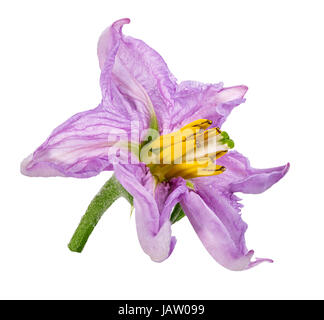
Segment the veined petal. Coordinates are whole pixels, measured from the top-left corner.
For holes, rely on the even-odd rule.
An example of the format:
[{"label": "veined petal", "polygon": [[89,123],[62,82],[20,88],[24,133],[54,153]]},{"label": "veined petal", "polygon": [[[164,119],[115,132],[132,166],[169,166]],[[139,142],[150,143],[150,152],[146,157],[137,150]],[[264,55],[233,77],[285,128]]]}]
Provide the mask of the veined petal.
[{"label": "veined petal", "polygon": [[228,190],[232,192],[239,192],[255,194],[264,192],[266,190],[285,176],[288,171],[290,166],[288,162],[286,165],[277,167],[264,169],[256,169],[251,167],[248,159],[238,152],[236,151],[231,151],[217,160],[217,164],[225,166],[227,170],[220,176],[214,178],[218,185],[228,186]]},{"label": "veined petal", "polygon": [[122,36],[122,28],[124,24],[129,24],[131,19],[125,18],[116,21],[109,27],[104,30],[100,37],[98,42],[97,53],[98,56],[100,69],[103,70],[105,65],[106,61],[110,60],[114,60],[118,49],[120,40]]},{"label": "veined petal", "polygon": [[113,106],[133,119],[137,118],[144,124],[142,128],[147,128],[150,117],[154,111],[157,116],[160,128],[167,126],[170,120],[168,109],[173,106],[173,101],[172,96],[176,89],[176,80],[170,72],[166,64],[160,55],[142,41],[129,37],[125,37],[122,33],[122,26],[131,21],[128,19],[123,19],[115,22],[112,26],[105,30],[99,40],[98,47],[98,54],[100,66],[102,71],[101,78],[101,85],[103,93],[104,101],[109,107]]},{"label": "veined petal", "polygon": [[170,214],[175,205],[179,202],[179,200],[183,194],[188,191],[187,190],[186,182],[183,178],[179,177],[178,178],[174,178],[168,183],[158,183],[154,192],[154,195],[159,208],[160,214],[160,226],[166,221],[170,219]]},{"label": "veined petal", "polygon": [[225,88],[224,89],[222,83],[216,84],[206,84],[190,81],[185,81],[180,84],[174,97],[175,103],[172,126],[172,130],[182,127],[183,125],[196,119],[205,118],[213,121],[212,127],[221,127],[232,110],[232,109],[245,101],[244,96],[248,88],[244,85]]},{"label": "veined petal", "polygon": [[[248,255],[248,251],[246,247],[244,235],[247,228],[246,223],[242,220],[240,212],[243,205],[239,203],[239,198],[233,194],[233,192],[256,193],[261,193],[269,188],[286,174],[289,168],[289,164],[280,167],[265,169],[255,169],[251,167],[247,158],[235,151],[231,151],[216,161],[218,165],[222,165],[226,167],[226,171],[220,175],[202,178],[197,178],[193,179],[195,189],[203,201],[219,220],[225,228],[235,247],[240,254]],[[253,262],[249,262],[244,268],[252,267],[263,261],[272,261],[268,259],[257,259]]]},{"label": "veined petal", "polygon": [[142,87],[129,73],[121,64],[118,55],[119,50],[123,35],[122,34],[122,28],[124,24],[128,24],[131,20],[127,19],[121,19],[112,24],[112,26],[106,29],[99,38],[97,50],[101,72],[100,82],[103,96],[103,104],[106,109],[111,111],[135,122],[138,122],[140,131],[144,133],[145,130],[149,128],[150,116],[149,110],[151,105],[151,103]]},{"label": "veined petal", "polygon": [[134,197],[134,203],[136,224],[139,241],[144,252],[150,256],[153,261],[161,262],[170,256],[175,246],[176,240],[171,234],[171,224],[169,219],[172,208],[179,200],[180,196],[185,190],[183,186],[185,182],[178,181],[171,187],[167,185],[158,185],[154,192],[154,187],[153,178],[145,166],[134,166],[129,165],[115,164],[114,167],[116,177],[127,191]]},{"label": "veined petal", "polygon": [[216,183],[212,184],[204,184],[194,183],[195,190],[206,204],[214,213],[222,223],[226,229],[230,236],[237,249],[241,252],[247,252],[244,235],[247,228],[247,224],[242,220],[240,211],[243,206],[239,201],[240,199],[232,193],[224,188],[220,188]]},{"label": "veined petal", "polygon": [[46,141],[32,154],[23,161],[21,165],[21,172],[28,176],[41,176],[45,177],[54,176],[62,176],[82,178],[86,178],[96,175],[104,170],[111,170],[112,166],[108,158],[108,152],[111,145],[120,140],[126,140],[130,135],[130,122],[119,115],[118,117],[99,106],[97,108],[76,114],[55,129]]},{"label": "veined petal", "polygon": [[[200,239],[207,250],[217,262],[228,269],[237,271],[247,269],[263,261],[272,261],[267,259],[258,259],[255,261],[251,262],[251,259],[254,253],[253,251],[247,251],[245,245],[238,245],[236,241],[232,238],[231,232],[223,222],[206,204],[196,192],[192,191],[188,191],[184,196],[181,202],[181,205],[185,213]],[[242,224],[241,229],[247,228]]]}]

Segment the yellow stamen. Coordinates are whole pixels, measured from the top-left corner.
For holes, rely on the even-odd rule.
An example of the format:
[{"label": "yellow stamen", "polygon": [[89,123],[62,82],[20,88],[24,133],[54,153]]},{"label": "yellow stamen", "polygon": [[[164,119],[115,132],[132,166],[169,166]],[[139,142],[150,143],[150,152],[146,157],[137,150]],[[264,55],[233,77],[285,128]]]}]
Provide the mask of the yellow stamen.
[{"label": "yellow stamen", "polygon": [[213,123],[209,120],[201,119],[188,124],[179,130],[175,132],[159,137],[150,143],[144,146],[141,151],[141,160],[146,163],[155,177],[160,181],[170,180],[174,177],[182,177],[185,179],[191,179],[196,177],[216,175],[225,171],[224,167],[215,164],[215,160],[224,155],[229,148],[226,139],[229,139],[227,133],[222,134],[218,128],[206,129]]},{"label": "yellow stamen", "polygon": [[186,129],[189,128],[196,128],[205,130],[206,129],[212,124],[212,121],[207,119],[200,119],[195,121],[194,121],[185,126],[181,129],[180,130]]},{"label": "yellow stamen", "polygon": [[201,119],[190,123],[179,130],[175,132],[170,133],[166,135],[161,136],[150,144],[150,147],[154,150],[158,149],[162,146],[165,148],[171,145],[171,140],[174,139],[172,143],[178,143],[182,141],[186,140],[192,136],[196,133],[200,132],[208,128],[212,123],[210,120],[202,119]]}]

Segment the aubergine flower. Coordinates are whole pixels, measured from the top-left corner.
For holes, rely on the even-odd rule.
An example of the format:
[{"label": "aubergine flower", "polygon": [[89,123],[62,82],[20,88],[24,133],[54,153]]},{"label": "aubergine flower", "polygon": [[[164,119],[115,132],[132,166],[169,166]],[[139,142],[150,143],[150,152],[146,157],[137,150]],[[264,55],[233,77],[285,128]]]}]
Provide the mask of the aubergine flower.
[{"label": "aubergine flower", "polygon": [[171,225],[186,215],[203,244],[212,257],[223,266],[232,270],[244,270],[269,259],[252,259],[254,252],[246,247],[244,236],[247,226],[241,218],[241,206],[235,192],[258,194],[265,191],[284,176],[289,168],[289,164],[269,169],[255,169],[251,167],[247,158],[235,151],[229,151],[234,145],[228,134],[220,129],[232,109],[243,102],[247,87],[243,85],[225,88],[220,84],[206,84],[189,81],[178,83],[159,54],[140,40],[122,35],[122,25],[129,23],[129,18],[117,21],[103,32],[98,42],[98,55],[101,72],[100,83],[102,91],[102,100],[98,107],[75,115],[55,129],[47,140],[21,164],[21,172],[28,176],[57,176],[87,178],[97,175],[102,171],[114,170],[114,174],[92,201],[69,245],[71,250],[80,252],[91,232],[105,210],[120,196],[126,197],[134,206],[137,232],[141,246],[153,261],[160,262],[168,258],[174,248],[176,240],[171,231]]}]

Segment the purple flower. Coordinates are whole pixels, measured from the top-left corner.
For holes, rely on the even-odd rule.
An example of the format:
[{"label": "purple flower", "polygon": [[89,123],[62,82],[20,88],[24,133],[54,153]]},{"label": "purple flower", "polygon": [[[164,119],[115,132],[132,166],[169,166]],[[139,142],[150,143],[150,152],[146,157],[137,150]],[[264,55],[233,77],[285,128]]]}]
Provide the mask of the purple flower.
[{"label": "purple flower", "polygon": [[[219,129],[233,108],[245,101],[246,86],[239,86],[223,88],[222,84],[205,84],[189,81],[178,84],[160,55],[140,40],[122,35],[122,25],[129,23],[129,18],[117,21],[103,32],[98,42],[98,54],[101,73],[100,83],[102,91],[102,100],[98,107],[75,115],[55,129],[47,140],[21,164],[21,173],[30,176],[59,176],[85,178],[97,175],[102,171],[114,170],[115,176],[124,189],[132,196],[139,241],[144,251],[155,261],[160,262],[168,258],[174,248],[176,240],[171,231],[172,222],[179,220],[170,216],[184,211],[204,246],[214,259],[227,268],[233,270],[247,269],[267,259],[256,259],[252,262],[253,251],[247,249],[244,237],[247,226],[241,218],[241,206],[235,192],[262,193],[283,177],[289,169],[289,164],[279,167],[267,169],[253,169],[246,157],[235,151],[229,151],[234,145],[227,133]],[[99,209],[103,212],[109,204]],[[116,146],[121,148],[116,152]]]}]

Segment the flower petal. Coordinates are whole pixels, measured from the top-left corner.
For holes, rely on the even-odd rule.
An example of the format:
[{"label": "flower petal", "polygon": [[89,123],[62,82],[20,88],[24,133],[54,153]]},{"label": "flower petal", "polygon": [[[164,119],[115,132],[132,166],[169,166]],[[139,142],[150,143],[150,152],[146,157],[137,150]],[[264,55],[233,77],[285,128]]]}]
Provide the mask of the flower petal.
[{"label": "flower petal", "polygon": [[154,194],[157,203],[159,208],[160,214],[160,225],[162,225],[165,221],[170,219],[170,214],[175,205],[179,202],[181,197],[187,190],[186,182],[183,178],[179,177],[177,178],[173,178],[170,182],[166,183],[158,183],[155,189]]},{"label": "flower petal", "polygon": [[290,164],[288,163],[285,165],[277,167],[264,169],[256,169],[251,167],[248,159],[238,152],[236,151],[232,151],[217,160],[217,164],[225,166],[227,170],[222,175],[215,177],[215,181],[220,185],[228,185],[228,190],[232,192],[239,192],[255,194],[264,192],[274,184],[284,177],[289,170]]},{"label": "flower petal", "polygon": [[224,225],[231,237],[234,243],[238,250],[242,252],[246,252],[247,250],[245,243],[244,235],[247,228],[247,224],[242,220],[240,211],[243,206],[239,201],[240,199],[230,192],[225,189],[219,188],[216,183],[207,185],[205,184],[199,184],[195,183],[195,188],[197,192],[206,204],[214,213],[220,220]]},{"label": "flower petal", "polygon": [[[227,226],[206,204],[198,194],[193,191],[189,191],[184,196],[181,202],[181,205],[185,213],[203,244],[207,250],[217,262],[228,269],[237,271],[247,269],[263,261],[272,261],[268,259],[258,259],[251,263],[251,259],[254,253],[253,251],[247,251],[244,242],[238,242],[232,237],[233,233]],[[245,223],[240,223],[237,228],[242,230],[244,234],[246,227]],[[224,198],[219,201],[223,201],[226,207],[226,199]],[[226,210],[233,209],[229,206]],[[215,195],[215,200],[217,199]]]},{"label": "flower petal", "polygon": [[[255,169],[251,167],[247,158],[235,151],[231,151],[217,160],[217,165],[222,165],[226,167],[226,171],[218,176],[199,178],[193,179],[196,191],[208,207],[220,221],[230,237],[236,249],[246,256],[248,251],[246,247],[244,235],[247,228],[246,224],[241,218],[240,210],[243,206],[237,201],[241,200],[233,194],[234,192],[255,193],[261,193],[269,188],[286,174],[289,168],[289,164],[280,167],[265,169]],[[268,259],[258,259],[247,264],[245,268],[249,268],[258,264],[263,261],[272,261]]]},{"label": "flower petal", "polygon": [[248,88],[244,85],[225,88],[222,88],[222,83],[216,84],[206,84],[190,81],[185,81],[180,84],[174,97],[175,101],[175,111],[173,115],[173,129],[177,129],[190,122],[197,119],[208,119],[213,121],[212,127],[221,127],[225,120],[232,110],[232,109],[245,101],[244,96]]},{"label": "flower petal", "polygon": [[157,116],[161,129],[167,126],[170,120],[170,115],[169,110],[173,105],[173,101],[172,96],[176,89],[176,81],[174,77],[170,72],[166,64],[160,55],[142,41],[129,37],[125,37],[122,33],[122,26],[131,21],[128,19],[123,19],[116,22],[110,27],[105,30],[99,40],[98,47],[98,54],[100,66],[102,71],[101,80],[101,84],[105,103],[110,107],[118,108],[124,113],[126,112],[131,119],[137,118],[147,126],[153,107]]},{"label": "flower petal", "polygon": [[159,208],[160,201],[157,202],[153,194],[154,187],[153,178],[149,172],[145,165],[125,165],[116,163],[114,166],[116,177],[127,191],[134,197],[134,203],[136,224],[139,241],[144,252],[150,256],[153,261],[161,262],[170,256],[173,250],[176,242],[176,238],[171,236],[171,224],[169,219],[172,208],[179,200],[180,195],[185,191],[183,184],[179,181],[171,187],[164,185],[158,186],[157,197],[165,200],[165,205]]},{"label": "flower petal", "polygon": [[54,176],[62,176],[82,178],[86,178],[96,175],[104,170],[111,170],[112,166],[108,158],[108,153],[109,147],[119,140],[126,140],[130,134],[130,121],[105,110],[100,105],[97,108],[76,114],[54,130],[48,139],[32,154],[23,161],[21,165],[21,172],[28,176],[41,176],[45,177]]}]

